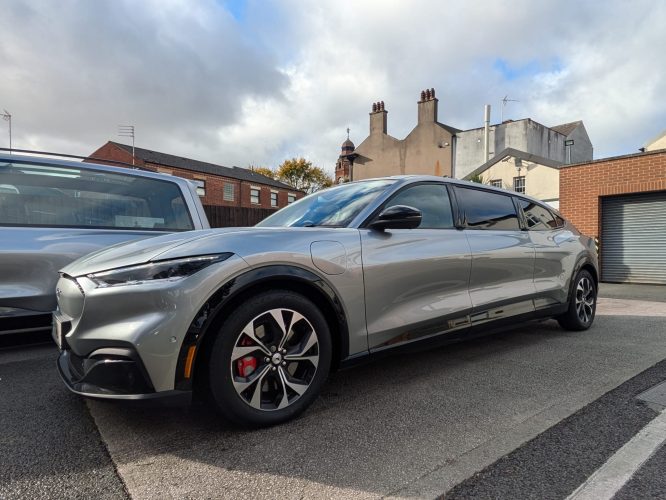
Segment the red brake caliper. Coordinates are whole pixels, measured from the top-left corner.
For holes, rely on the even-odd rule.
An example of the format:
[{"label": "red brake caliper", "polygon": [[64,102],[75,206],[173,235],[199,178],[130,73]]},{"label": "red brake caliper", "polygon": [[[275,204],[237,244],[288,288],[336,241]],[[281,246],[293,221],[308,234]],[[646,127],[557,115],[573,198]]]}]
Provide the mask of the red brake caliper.
[{"label": "red brake caliper", "polygon": [[[237,369],[240,376],[245,378],[250,376],[257,368],[257,359],[249,355],[237,360]],[[240,342],[240,346],[250,346],[254,344],[249,338],[245,337]]]}]

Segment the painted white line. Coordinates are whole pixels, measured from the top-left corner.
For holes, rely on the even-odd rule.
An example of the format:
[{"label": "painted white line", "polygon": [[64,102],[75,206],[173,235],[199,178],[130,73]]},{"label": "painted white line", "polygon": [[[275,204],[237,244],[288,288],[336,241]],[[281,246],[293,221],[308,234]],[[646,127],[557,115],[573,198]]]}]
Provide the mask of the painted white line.
[{"label": "painted white line", "polygon": [[566,499],[568,500],[610,500],[631,478],[640,467],[657,451],[666,440],[666,410],[662,412],[621,448],[603,465],[597,470]]}]

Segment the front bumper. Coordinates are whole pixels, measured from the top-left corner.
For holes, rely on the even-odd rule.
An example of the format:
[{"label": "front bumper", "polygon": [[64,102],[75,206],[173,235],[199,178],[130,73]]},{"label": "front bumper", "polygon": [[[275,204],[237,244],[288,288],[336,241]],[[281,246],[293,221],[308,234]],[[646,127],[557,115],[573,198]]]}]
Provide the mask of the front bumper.
[{"label": "front bumper", "polygon": [[131,349],[119,348],[107,348],[93,352],[90,356],[83,358],[76,355],[70,350],[63,350],[58,358],[57,365],[61,377],[71,391],[82,396],[106,399],[120,399],[131,400],[148,399],[185,394],[187,391],[155,391],[139,358]]}]

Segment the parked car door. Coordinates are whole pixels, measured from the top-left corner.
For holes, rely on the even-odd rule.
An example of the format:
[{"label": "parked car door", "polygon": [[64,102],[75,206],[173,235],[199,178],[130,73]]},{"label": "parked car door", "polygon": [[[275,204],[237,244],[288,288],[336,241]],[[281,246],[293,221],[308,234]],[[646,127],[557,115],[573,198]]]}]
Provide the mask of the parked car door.
[{"label": "parked car door", "polygon": [[406,342],[445,332],[467,328],[469,324],[468,316],[472,305],[468,291],[471,257],[469,245],[463,232],[454,228],[452,206],[445,183],[422,183],[407,186],[390,199],[382,208],[398,205],[406,205],[422,210],[422,223],[417,229],[388,229],[384,231],[361,229],[362,254],[366,303],[366,317],[370,350]]},{"label": "parked car door", "polygon": [[534,281],[536,291],[535,302],[536,309],[546,308],[565,303],[567,299],[568,283],[571,274],[569,270],[574,268],[578,245],[578,241],[573,232],[566,228],[564,220],[554,214],[546,207],[527,199],[516,198],[518,204],[523,212],[526,225],[529,231],[529,235],[535,250],[535,258]]},{"label": "parked car door", "polygon": [[463,216],[464,232],[468,240],[472,254],[472,261],[469,290],[473,308],[471,320],[472,326],[504,318],[534,312],[533,298],[535,291],[533,278],[535,253],[528,231],[522,231],[516,207],[510,194],[479,188],[471,188],[456,186],[455,190],[457,202]]}]

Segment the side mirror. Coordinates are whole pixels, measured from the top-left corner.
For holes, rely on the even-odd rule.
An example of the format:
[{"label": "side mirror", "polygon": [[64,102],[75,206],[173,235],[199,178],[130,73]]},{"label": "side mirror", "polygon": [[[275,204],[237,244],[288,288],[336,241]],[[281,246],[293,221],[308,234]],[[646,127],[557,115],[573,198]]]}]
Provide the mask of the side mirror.
[{"label": "side mirror", "polygon": [[409,206],[401,205],[395,205],[385,209],[369,224],[369,228],[376,230],[382,231],[386,229],[413,229],[420,226],[422,218],[422,214],[420,210]]}]

